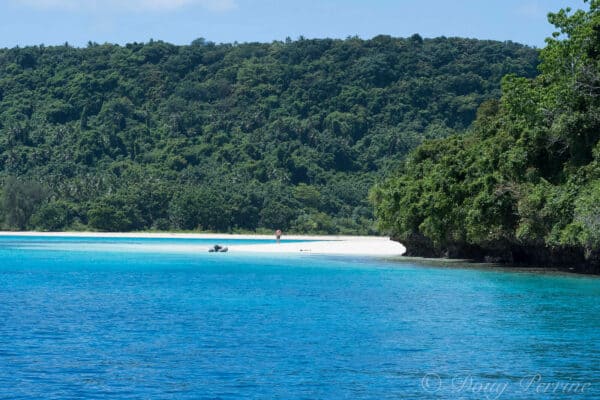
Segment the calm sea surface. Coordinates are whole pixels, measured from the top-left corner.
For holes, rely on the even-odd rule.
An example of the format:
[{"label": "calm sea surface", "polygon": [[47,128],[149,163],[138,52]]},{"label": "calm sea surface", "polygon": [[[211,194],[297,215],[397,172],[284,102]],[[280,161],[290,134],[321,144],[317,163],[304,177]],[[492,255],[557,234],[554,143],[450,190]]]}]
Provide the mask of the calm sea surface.
[{"label": "calm sea surface", "polygon": [[480,269],[440,268],[381,260],[307,255],[277,256],[208,253],[193,251],[193,244],[209,245],[216,241],[11,238],[0,238],[0,398],[101,399],[240,399],[600,399],[600,279],[592,277],[534,274]]}]

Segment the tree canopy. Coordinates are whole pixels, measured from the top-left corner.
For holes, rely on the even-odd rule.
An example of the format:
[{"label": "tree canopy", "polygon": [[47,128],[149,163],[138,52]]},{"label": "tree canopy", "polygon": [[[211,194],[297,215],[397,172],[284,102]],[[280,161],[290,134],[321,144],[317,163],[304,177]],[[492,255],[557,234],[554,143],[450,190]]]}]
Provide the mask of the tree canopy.
[{"label": "tree canopy", "polygon": [[[226,231],[282,228],[302,232],[345,233],[374,233],[373,212],[367,198],[369,187],[400,163],[406,154],[426,138],[441,138],[466,129],[473,121],[480,103],[500,96],[500,78],[509,73],[532,78],[536,73],[538,51],[518,44],[454,38],[423,39],[416,35],[404,40],[381,35],[370,40],[351,38],[219,45],[200,39],[184,47],[156,41],[123,46],[91,43],[85,48],[36,46],[0,50],[0,184],[3,188],[2,217],[5,228],[54,230],[73,229],[124,230],[166,229]],[[27,204],[16,201],[32,192],[37,193]]]},{"label": "tree canopy", "polygon": [[557,30],[541,52],[540,75],[532,79],[509,73],[502,81],[502,99],[485,101],[479,108],[476,121],[466,135],[427,141],[416,149],[393,177],[376,187],[372,193],[381,227],[389,231],[417,254],[459,256],[488,255],[503,261],[586,264],[593,269],[599,267],[600,228],[600,1],[588,1],[589,9],[572,12],[569,8],[548,15]]}]

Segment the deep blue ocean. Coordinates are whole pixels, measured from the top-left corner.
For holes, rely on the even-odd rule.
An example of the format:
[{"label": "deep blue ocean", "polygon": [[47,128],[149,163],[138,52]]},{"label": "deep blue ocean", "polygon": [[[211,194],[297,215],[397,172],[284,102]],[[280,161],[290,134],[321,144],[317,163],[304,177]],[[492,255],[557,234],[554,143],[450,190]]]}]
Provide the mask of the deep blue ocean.
[{"label": "deep blue ocean", "polygon": [[197,242],[188,240],[0,238],[0,399],[468,399],[600,399],[600,279],[594,277],[519,272],[498,269],[437,267],[382,259],[301,255],[214,254],[184,250]]}]

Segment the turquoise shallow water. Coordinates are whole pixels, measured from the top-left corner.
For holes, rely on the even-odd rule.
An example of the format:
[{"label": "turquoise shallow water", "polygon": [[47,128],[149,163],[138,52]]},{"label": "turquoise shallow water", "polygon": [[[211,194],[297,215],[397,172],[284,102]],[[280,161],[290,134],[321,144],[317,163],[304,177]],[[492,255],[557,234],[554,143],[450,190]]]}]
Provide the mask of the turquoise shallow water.
[{"label": "turquoise shallow water", "polygon": [[600,398],[600,278],[536,274],[483,270],[427,267],[381,260],[306,255],[278,256],[168,252],[160,241],[89,241],[24,239],[0,239],[0,398],[105,398],[226,399],[249,398],[313,399],[543,399]]}]

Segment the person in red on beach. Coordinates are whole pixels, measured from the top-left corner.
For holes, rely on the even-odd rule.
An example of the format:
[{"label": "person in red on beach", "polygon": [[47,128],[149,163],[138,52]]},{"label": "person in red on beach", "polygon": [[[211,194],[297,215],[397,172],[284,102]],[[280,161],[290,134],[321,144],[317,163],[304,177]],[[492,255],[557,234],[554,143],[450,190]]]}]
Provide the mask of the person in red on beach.
[{"label": "person in red on beach", "polygon": [[280,241],[282,235],[282,231],[279,229],[277,229],[275,233],[276,239],[276,241],[279,245]]}]

